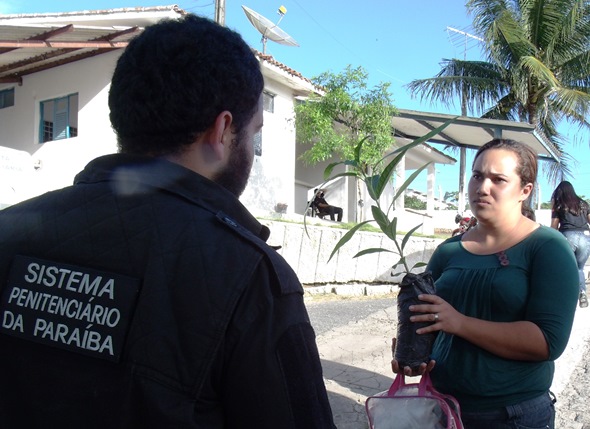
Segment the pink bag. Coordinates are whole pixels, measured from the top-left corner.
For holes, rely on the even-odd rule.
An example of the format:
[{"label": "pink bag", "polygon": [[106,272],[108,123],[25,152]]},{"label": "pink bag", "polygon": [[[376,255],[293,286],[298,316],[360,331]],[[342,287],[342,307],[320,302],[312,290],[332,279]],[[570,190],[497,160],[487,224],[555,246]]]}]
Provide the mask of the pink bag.
[{"label": "pink bag", "polygon": [[419,383],[405,384],[404,374],[398,373],[392,385],[388,391],[367,398],[365,406],[371,429],[464,429],[460,417],[460,405],[454,397],[440,393],[433,387],[429,373],[423,374]]}]

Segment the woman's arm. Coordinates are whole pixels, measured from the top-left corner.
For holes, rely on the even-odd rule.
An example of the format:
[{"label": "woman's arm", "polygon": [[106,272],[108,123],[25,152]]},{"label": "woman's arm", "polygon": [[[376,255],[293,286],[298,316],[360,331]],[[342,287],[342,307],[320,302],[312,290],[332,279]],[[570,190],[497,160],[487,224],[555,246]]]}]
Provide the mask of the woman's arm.
[{"label": "woman's arm", "polygon": [[435,321],[434,314],[438,314],[438,321],[432,325],[417,330],[418,335],[439,330],[456,335],[494,354],[507,359],[540,361],[548,358],[549,352],[547,342],[540,328],[534,323],[529,321],[505,322],[493,322],[466,316],[457,311],[443,299],[435,295],[422,295],[418,297],[426,303],[410,307],[411,311],[431,314],[412,316],[411,321]]},{"label": "woman's arm", "polygon": [[425,304],[411,306],[410,310],[417,313],[410,320],[436,323],[416,331],[420,334],[436,331],[442,331],[459,336],[484,349],[501,357],[518,360],[538,360],[556,359],[566,347],[570,332],[576,307],[578,292],[578,275],[576,262],[566,239],[560,234],[552,232],[550,239],[537,242],[531,250],[532,258],[528,264],[530,291],[523,320],[511,322],[497,322],[465,316],[442,298],[434,295],[423,295],[419,297]]}]

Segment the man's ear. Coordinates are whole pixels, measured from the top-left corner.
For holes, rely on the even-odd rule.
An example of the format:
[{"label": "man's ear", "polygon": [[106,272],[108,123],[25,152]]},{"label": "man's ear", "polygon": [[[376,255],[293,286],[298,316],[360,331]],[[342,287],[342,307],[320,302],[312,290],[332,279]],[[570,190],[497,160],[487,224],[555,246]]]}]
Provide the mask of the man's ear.
[{"label": "man's ear", "polygon": [[218,160],[224,159],[229,149],[233,136],[232,127],[233,117],[230,111],[222,111],[217,117],[210,131],[210,135],[208,141],[212,149]]}]

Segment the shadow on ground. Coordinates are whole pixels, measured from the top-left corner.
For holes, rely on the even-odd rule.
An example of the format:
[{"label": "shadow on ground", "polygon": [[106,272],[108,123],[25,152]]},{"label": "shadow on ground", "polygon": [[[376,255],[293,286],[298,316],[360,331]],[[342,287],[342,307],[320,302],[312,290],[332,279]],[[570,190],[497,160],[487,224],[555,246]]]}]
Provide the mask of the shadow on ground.
[{"label": "shadow on ground", "polygon": [[365,401],[367,397],[388,389],[393,381],[393,378],[364,369],[327,360],[322,360],[322,366],[335,423],[338,429],[367,429],[368,425],[365,410]]}]

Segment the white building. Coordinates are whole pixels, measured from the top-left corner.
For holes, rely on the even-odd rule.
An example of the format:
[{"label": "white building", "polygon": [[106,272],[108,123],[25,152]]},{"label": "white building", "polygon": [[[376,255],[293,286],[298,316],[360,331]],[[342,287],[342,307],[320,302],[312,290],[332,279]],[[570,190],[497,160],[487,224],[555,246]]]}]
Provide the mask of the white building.
[{"label": "white building", "polygon": [[[0,15],[0,147],[12,154],[12,159],[18,158],[21,166],[28,153],[30,167],[25,174],[10,176],[11,166],[3,166],[5,180],[20,183],[0,192],[1,207],[47,191],[70,185],[75,175],[93,158],[117,151],[116,139],[109,122],[107,101],[111,76],[118,58],[128,41],[148,25],[165,18],[180,18],[185,12],[176,6],[132,8],[46,14]],[[313,189],[322,183],[325,164],[307,167],[297,160],[304,149],[296,144],[294,110],[295,100],[317,90],[309,79],[270,56],[256,52],[265,80],[264,127],[259,141],[251,178],[241,200],[255,215],[266,216],[277,211],[303,214]],[[384,198],[391,198],[397,186],[403,182],[406,170],[416,169],[427,162],[454,163],[454,159],[428,145],[423,145],[409,152]],[[368,204],[361,208],[354,180],[343,179],[331,184],[330,203],[344,207],[345,220],[355,221],[359,210],[366,212]],[[435,169],[433,164],[428,171],[428,188],[434,190]],[[409,140],[400,139],[398,144],[406,144]]]}]

